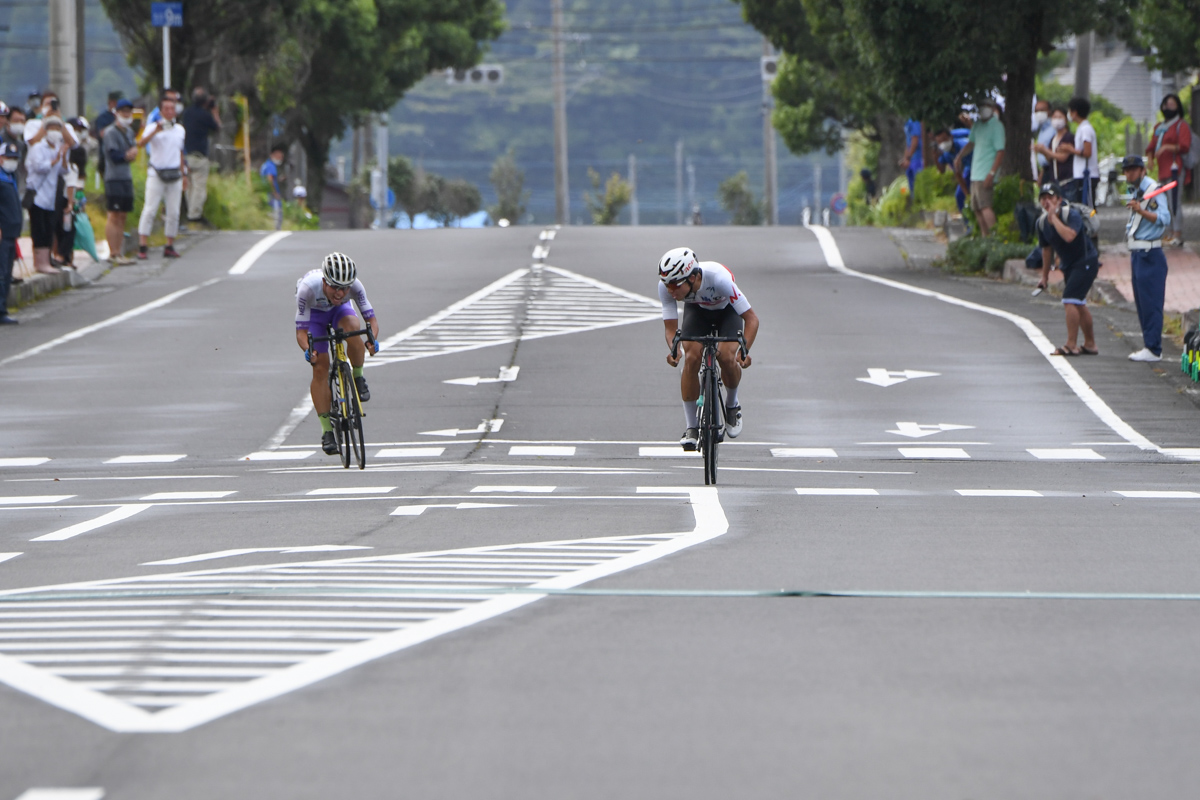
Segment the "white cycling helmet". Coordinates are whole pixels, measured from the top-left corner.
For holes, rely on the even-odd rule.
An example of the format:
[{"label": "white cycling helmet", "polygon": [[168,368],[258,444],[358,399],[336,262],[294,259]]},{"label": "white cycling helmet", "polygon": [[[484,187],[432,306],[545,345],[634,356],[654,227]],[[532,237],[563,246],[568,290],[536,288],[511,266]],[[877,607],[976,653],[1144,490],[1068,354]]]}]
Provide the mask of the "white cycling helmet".
[{"label": "white cycling helmet", "polygon": [[325,281],[334,287],[349,287],[356,279],[356,267],[354,261],[346,255],[339,252],[333,252],[326,256],[322,263],[322,271]]},{"label": "white cycling helmet", "polygon": [[671,283],[685,279],[699,269],[698,261],[695,253],[689,248],[684,247],[670,250],[660,259],[658,267],[659,278],[662,283]]}]

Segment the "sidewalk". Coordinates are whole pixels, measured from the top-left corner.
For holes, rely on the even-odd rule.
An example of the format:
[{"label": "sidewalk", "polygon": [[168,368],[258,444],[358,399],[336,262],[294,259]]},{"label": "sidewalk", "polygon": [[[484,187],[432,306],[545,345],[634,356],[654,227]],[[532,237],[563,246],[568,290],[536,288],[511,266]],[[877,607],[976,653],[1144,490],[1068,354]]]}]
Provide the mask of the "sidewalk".
[{"label": "sidewalk", "polygon": [[[1172,313],[1184,313],[1200,308],[1200,258],[1188,244],[1182,248],[1164,247],[1168,268],[1164,311]],[[1129,249],[1123,244],[1103,246],[1102,251],[1102,264],[1097,279],[1112,283],[1126,301],[1134,302],[1131,278]]]},{"label": "sidewalk", "polygon": [[[62,270],[53,274],[40,274],[34,270],[31,237],[25,236],[18,239],[19,249],[23,257],[14,263],[12,284],[8,299],[9,307],[15,310],[28,305],[42,298],[69,288],[87,285],[107,272],[109,266],[105,261],[95,262],[86,251],[76,250],[74,254],[75,270]],[[106,242],[100,256],[107,255]]]}]

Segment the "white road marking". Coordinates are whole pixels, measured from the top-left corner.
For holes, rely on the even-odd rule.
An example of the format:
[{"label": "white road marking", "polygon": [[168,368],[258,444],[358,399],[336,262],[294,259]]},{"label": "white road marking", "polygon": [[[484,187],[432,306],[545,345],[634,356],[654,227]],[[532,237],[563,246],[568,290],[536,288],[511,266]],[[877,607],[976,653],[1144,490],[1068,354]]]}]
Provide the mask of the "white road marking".
[{"label": "white road marking", "polygon": [[0,496],[0,505],[40,505],[57,503],[76,496],[77,495],[33,495],[31,496]]},{"label": "white road marking", "polygon": [[1043,449],[1031,448],[1026,451],[1040,460],[1105,460],[1105,458],[1091,449]]},{"label": "white road marking", "polygon": [[497,378],[485,378],[478,376],[464,378],[445,380],[443,383],[454,385],[475,386],[482,384],[489,384],[501,382],[511,382],[516,380],[518,376],[520,368],[519,366],[506,367],[502,366],[499,370],[499,374]]},{"label": "white road marking", "polygon": [[838,457],[836,451],[830,448],[772,448],[770,452],[774,458],[834,458]]},{"label": "white road marking", "polygon": [[528,493],[549,494],[555,491],[556,486],[550,485],[481,485],[473,488],[471,493]]},{"label": "white road marking", "polygon": [[48,462],[51,459],[44,457],[6,457],[0,459],[0,468],[11,467],[16,467],[37,466]]},{"label": "white road marking", "polygon": [[906,458],[915,459],[970,459],[969,455],[962,448],[940,447],[907,447],[905,448],[898,448],[901,455]]},{"label": "white road marking", "polygon": [[228,271],[229,275],[240,275],[246,273],[256,262],[262,256],[277,242],[290,235],[291,231],[277,231],[268,235],[253,245],[247,252],[242,255]]},{"label": "white road marking", "polygon": [[187,458],[185,454],[163,454],[159,455],[128,455],[111,458],[102,463],[115,465],[128,464],[171,463]]},{"label": "white road marking", "polygon": [[507,453],[511,456],[574,456],[577,448],[573,446],[548,446],[512,445]]},{"label": "white road marking", "polygon": [[550,251],[548,247],[541,245],[534,246],[532,253],[532,259],[536,261],[544,261],[548,256]]},{"label": "white road marking", "polygon": [[289,554],[313,552],[329,552],[349,550],[374,549],[368,546],[338,545],[317,545],[313,546],[281,547],[265,547],[232,549],[182,557],[142,563],[141,566],[164,566],[184,564],[250,554],[275,552]]},{"label": "white road marking", "polygon": [[207,500],[220,499],[235,494],[236,490],[227,490],[223,491],[186,491],[164,492],[153,493],[140,499],[146,501],[179,500]]},{"label": "white road marking", "polygon": [[467,510],[489,508],[502,508],[519,507],[514,504],[478,503],[462,502],[455,504],[431,504],[399,506],[391,512],[390,516],[420,516],[427,510],[433,508],[440,508],[462,510]]},{"label": "white road marking", "polygon": [[434,458],[442,456],[447,448],[443,447],[413,447],[411,448],[387,448],[377,451],[373,456],[377,458]]},{"label": "white road marking", "polygon": [[498,432],[504,424],[504,420],[500,418],[489,419],[491,420],[484,419],[475,429],[442,429],[438,430],[421,432],[420,435],[453,437],[461,435],[465,435],[480,434],[488,432]]},{"label": "white road marking", "polygon": [[0,553],[0,563],[17,557],[23,554],[22,552],[9,552],[5,553]]},{"label": "white road marking", "polygon": [[278,451],[259,451],[253,452],[244,457],[243,460],[256,461],[271,461],[300,460],[305,459],[315,454],[316,450],[280,450]]},{"label": "white road marking", "polygon": [[149,504],[127,504],[119,507],[97,518],[63,528],[59,530],[34,538],[30,541],[63,541],[131,517],[151,507]]},{"label": "white road marking", "polygon": [[233,479],[237,477],[233,475],[156,475],[114,476],[109,475],[99,476],[64,476],[60,478],[34,478],[4,479],[8,482],[58,482],[81,481],[137,481],[160,480],[188,480],[211,479]]},{"label": "white road marking", "polygon": [[883,368],[868,368],[868,377],[862,377],[856,378],[857,381],[883,387],[887,387],[908,381],[913,379],[939,376],[941,373],[912,370],[890,371]]},{"label": "white road marking", "polygon": [[390,516],[418,516],[424,513],[429,507],[428,505],[408,505],[398,507],[391,512]]},{"label": "white road marking", "polygon": [[250,460],[266,460],[262,458],[264,453],[277,450],[304,420],[313,409],[313,405],[310,393],[306,392],[294,408],[289,412],[289,416],[285,421],[267,441],[260,450],[246,457]]},{"label": "white road marking", "polygon": [[698,451],[685,451],[678,445],[665,447],[647,446],[639,447],[639,457],[682,457],[691,458],[700,457],[701,453]]},{"label": "white road marking", "polygon": [[896,429],[885,431],[910,438],[920,438],[947,431],[972,429],[976,426],[943,423],[933,424],[919,424],[915,422],[896,422]]},{"label": "white road marking", "polygon": [[83,337],[100,330],[123,322],[166,305],[197,290],[214,284],[223,279],[213,278],[187,288],[173,292],[158,299],[134,308],[97,323],[80,328],[44,343],[1,360],[0,367],[40,354],[60,345]]},{"label": "white road marking", "polygon": [[306,493],[307,496],[352,495],[363,495],[386,494],[393,491],[398,487],[392,486],[362,486],[358,487],[343,487],[321,488],[315,489]]},{"label": "white road marking", "polygon": [[877,490],[872,488],[858,488],[854,487],[846,488],[821,488],[796,488],[795,492],[799,495],[826,496],[876,496],[879,494]]},{"label": "white road marking", "polygon": [[[367,662],[538,601],[549,591],[568,589],[660,559],[727,533],[729,525],[714,488],[638,487],[639,493],[687,496],[696,523],[691,531],[538,542],[386,556],[375,556],[220,569],[87,582],[0,592],[6,603],[33,603],[65,614],[55,619],[68,623],[85,593],[95,593],[108,609],[154,611],[157,615],[120,618],[120,627],[95,627],[94,608],[73,628],[6,630],[0,638],[0,682],[117,732],[180,732],[295,690]],[[262,662],[262,676],[145,681],[136,672],[162,656],[184,650],[275,654],[283,648],[301,657],[296,663]],[[61,671],[92,652],[105,656],[108,666],[125,666],[120,676],[93,682]],[[179,593],[171,606],[144,593]],[[71,663],[54,660],[58,653],[75,657]],[[371,623],[363,618],[364,608],[376,615]]]},{"label": "white road marking", "polygon": [[957,489],[956,492],[960,495],[966,497],[1044,497],[1041,493],[1033,490],[1019,489]]},{"label": "white road marking", "polygon": [[105,789],[94,787],[86,788],[31,788],[22,793],[16,800],[102,800],[105,794]]},{"label": "white road marking", "polygon": [[1161,448],[1160,452],[1167,455],[1191,461],[1200,460],[1200,448]]},{"label": "white road marking", "polygon": [[1144,450],[1160,450],[1157,446],[1127,423],[1108,406],[1077,372],[1066,357],[1052,355],[1056,348],[1039,328],[1029,319],[1003,310],[963,300],[949,295],[851,269],[846,266],[831,232],[826,227],[809,225],[808,228],[816,237],[829,267],[843,274],[1002,318],[1016,324],[1073,391],[1096,416],[1120,437]]},{"label": "white road marking", "polygon": [[1124,497],[1132,499],[1193,499],[1200,498],[1200,493],[1193,491],[1140,491],[1131,490],[1127,491],[1117,491],[1116,493]]}]

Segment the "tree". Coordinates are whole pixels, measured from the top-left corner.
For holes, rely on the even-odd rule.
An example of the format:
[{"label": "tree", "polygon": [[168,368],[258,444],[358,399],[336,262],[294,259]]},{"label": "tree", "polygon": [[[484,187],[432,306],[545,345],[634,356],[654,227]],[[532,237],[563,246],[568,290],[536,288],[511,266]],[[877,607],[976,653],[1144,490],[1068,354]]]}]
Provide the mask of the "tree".
[{"label": "tree", "polygon": [[497,194],[498,203],[488,209],[494,221],[504,219],[513,224],[518,224],[526,212],[526,205],[530,196],[529,192],[523,190],[524,182],[524,173],[517,166],[513,150],[512,149],[497,158],[491,167],[490,180]]},{"label": "tree", "polygon": [[762,225],[764,217],[762,205],[755,196],[750,187],[748,175],[744,170],[721,182],[718,191],[718,199],[723,209],[730,214],[732,225]]},{"label": "tree", "polygon": [[632,187],[614,171],[606,183],[603,195],[599,195],[600,183],[600,175],[594,169],[588,168],[588,174],[592,187],[593,193],[584,192],[583,198],[595,225],[615,225],[619,214],[632,198]]},{"label": "tree", "polygon": [[479,211],[482,205],[482,197],[479,188],[465,179],[455,179],[446,182],[442,188],[442,199],[441,204],[450,215],[449,219],[444,220],[443,224],[448,226],[451,220],[460,220]]},{"label": "tree", "polygon": [[[302,142],[308,158],[311,202],[318,205],[331,142],[364,114],[388,110],[407,89],[436,69],[472,67],[482,56],[485,44],[503,31],[503,3],[499,0],[346,0],[257,0],[251,12],[245,0],[188,0],[185,26],[172,34],[172,73],[181,85],[200,81],[222,96],[241,91],[251,100],[252,117],[263,127],[271,114],[284,118],[286,138]],[[131,62],[150,76],[161,76],[158,32],[151,27],[144,0],[101,0],[127,48]]]},{"label": "tree", "polygon": [[1146,56],[1147,66],[1170,72],[1184,72],[1200,67],[1200,0],[1156,0],[1150,3],[1142,3],[1137,10],[1135,17],[1136,42],[1150,51]]},{"label": "tree", "polygon": [[395,195],[397,205],[401,207],[411,220],[418,214],[425,210],[422,204],[423,200],[420,190],[420,183],[423,178],[421,171],[414,168],[410,160],[403,156],[391,156],[388,162],[388,185]]}]

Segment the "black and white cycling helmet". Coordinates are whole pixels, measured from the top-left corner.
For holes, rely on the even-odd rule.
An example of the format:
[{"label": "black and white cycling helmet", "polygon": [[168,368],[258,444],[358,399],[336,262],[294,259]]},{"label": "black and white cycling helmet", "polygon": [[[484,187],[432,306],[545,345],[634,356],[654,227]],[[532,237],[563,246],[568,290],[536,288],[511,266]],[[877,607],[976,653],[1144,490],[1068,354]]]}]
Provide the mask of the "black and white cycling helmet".
[{"label": "black and white cycling helmet", "polygon": [[347,287],[354,283],[356,276],[356,267],[354,261],[349,257],[339,252],[333,252],[326,256],[322,263],[322,271],[325,281],[334,287]]},{"label": "black and white cycling helmet", "polygon": [[660,281],[665,284],[679,281],[685,279],[699,269],[698,261],[695,253],[689,248],[684,247],[670,250],[659,261],[658,269]]}]

